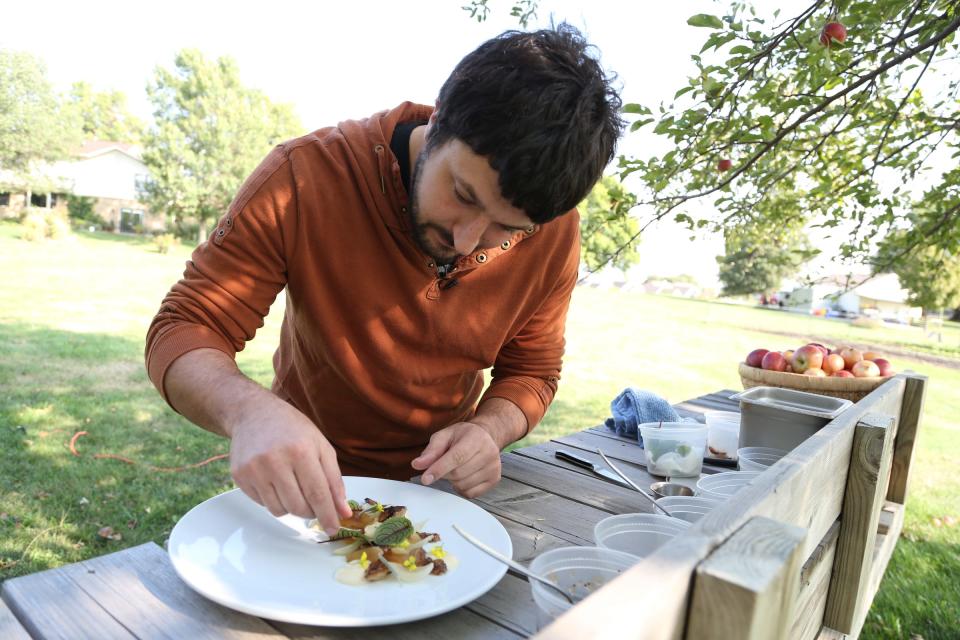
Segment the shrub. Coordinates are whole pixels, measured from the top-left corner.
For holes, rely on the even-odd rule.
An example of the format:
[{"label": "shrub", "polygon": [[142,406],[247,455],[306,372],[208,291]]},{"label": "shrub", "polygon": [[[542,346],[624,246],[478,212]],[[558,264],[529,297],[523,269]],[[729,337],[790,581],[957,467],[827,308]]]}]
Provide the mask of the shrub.
[{"label": "shrub", "polygon": [[22,238],[32,242],[38,242],[44,240],[47,236],[47,225],[45,217],[43,213],[30,209],[26,209],[22,219],[23,231]]},{"label": "shrub", "polygon": [[159,253],[163,254],[167,254],[172,246],[179,244],[179,241],[175,235],[171,233],[167,233],[158,235],[153,239],[153,243]]}]

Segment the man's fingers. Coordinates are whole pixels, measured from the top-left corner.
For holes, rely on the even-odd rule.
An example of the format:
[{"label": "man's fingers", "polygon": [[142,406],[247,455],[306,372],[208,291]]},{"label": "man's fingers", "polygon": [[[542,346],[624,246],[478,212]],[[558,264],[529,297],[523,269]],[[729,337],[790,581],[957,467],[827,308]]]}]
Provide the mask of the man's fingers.
[{"label": "man's fingers", "polygon": [[339,518],[335,508],[335,504],[332,498],[327,479],[318,461],[304,463],[293,470],[299,486],[312,514],[316,517],[320,524],[328,535],[333,535],[339,528]]},{"label": "man's fingers", "polygon": [[276,517],[279,517],[287,513],[282,504],[272,484],[267,483],[258,487],[257,492],[263,501],[263,505],[267,508],[270,513]]},{"label": "man's fingers", "polygon": [[[414,469],[423,470],[429,467],[446,452],[450,444],[453,434],[449,427],[436,432],[432,435],[427,446],[420,455],[411,462]],[[426,474],[424,474],[424,480],[427,485],[434,480],[426,481]]]},{"label": "man's fingers", "polygon": [[[341,517],[349,517],[352,513],[347,498],[344,483],[337,459],[335,450],[330,445],[320,447],[320,462],[326,481],[334,510]],[[339,528],[339,519],[336,524]]]},{"label": "man's fingers", "polygon": [[465,442],[461,440],[456,442],[435,462],[429,466],[423,474],[422,479],[423,484],[428,485],[436,481],[445,477],[454,470],[464,466],[475,455],[475,451],[470,448]]}]

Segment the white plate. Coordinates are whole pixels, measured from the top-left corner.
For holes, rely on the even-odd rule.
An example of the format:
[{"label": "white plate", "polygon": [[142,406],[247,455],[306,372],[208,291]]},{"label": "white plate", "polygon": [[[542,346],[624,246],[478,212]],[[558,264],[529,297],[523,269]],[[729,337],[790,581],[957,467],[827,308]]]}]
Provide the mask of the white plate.
[{"label": "white plate", "polygon": [[306,520],[292,515],[276,518],[237,489],[218,495],[193,508],[175,525],[168,542],[168,551],[175,570],[190,587],[209,599],[233,609],[264,618],[302,624],[342,627],[372,626],[413,621],[441,614],[473,601],[495,586],[506,572],[506,567],[473,547],[451,528],[454,523],[508,557],[512,557],[512,544],[504,527],[489,513],[458,496],[406,482],[348,476],[344,478],[348,497],[361,502],[366,497],[408,508],[408,517],[416,524],[425,523],[422,530],[439,533],[444,550],[460,559],[458,567],[442,576],[428,576],[418,583],[400,583],[393,579],[356,586],[343,585],[334,579],[335,571],[346,563],[344,557],[332,555],[333,544],[316,544],[325,534],[308,529]]}]

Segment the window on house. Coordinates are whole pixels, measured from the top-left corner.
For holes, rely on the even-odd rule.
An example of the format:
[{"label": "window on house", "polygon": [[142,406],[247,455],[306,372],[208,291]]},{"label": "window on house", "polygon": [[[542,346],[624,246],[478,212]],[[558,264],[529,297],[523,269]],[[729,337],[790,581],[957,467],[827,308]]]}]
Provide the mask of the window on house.
[{"label": "window on house", "polygon": [[10,192],[0,192],[0,206],[9,206],[10,200]]},{"label": "window on house", "polygon": [[127,208],[121,208],[120,231],[130,233],[141,232],[143,227],[143,210],[135,210]]},{"label": "window on house", "polygon": [[45,208],[47,205],[47,193],[31,193],[30,205],[34,207],[41,207]]}]

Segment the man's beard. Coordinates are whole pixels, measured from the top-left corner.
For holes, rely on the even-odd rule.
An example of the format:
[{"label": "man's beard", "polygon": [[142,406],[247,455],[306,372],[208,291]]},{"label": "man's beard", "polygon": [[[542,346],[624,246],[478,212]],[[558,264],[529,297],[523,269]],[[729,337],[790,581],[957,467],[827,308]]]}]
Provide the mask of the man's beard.
[{"label": "man's beard", "polygon": [[410,180],[410,188],[408,212],[408,217],[414,239],[419,248],[434,260],[438,266],[442,265],[451,264],[459,257],[455,250],[446,249],[430,239],[427,234],[428,229],[432,229],[441,237],[442,241],[452,247],[455,241],[451,233],[437,224],[422,221],[420,216],[417,180],[423,165],[429,153],[425,147],[418,155]]}]

